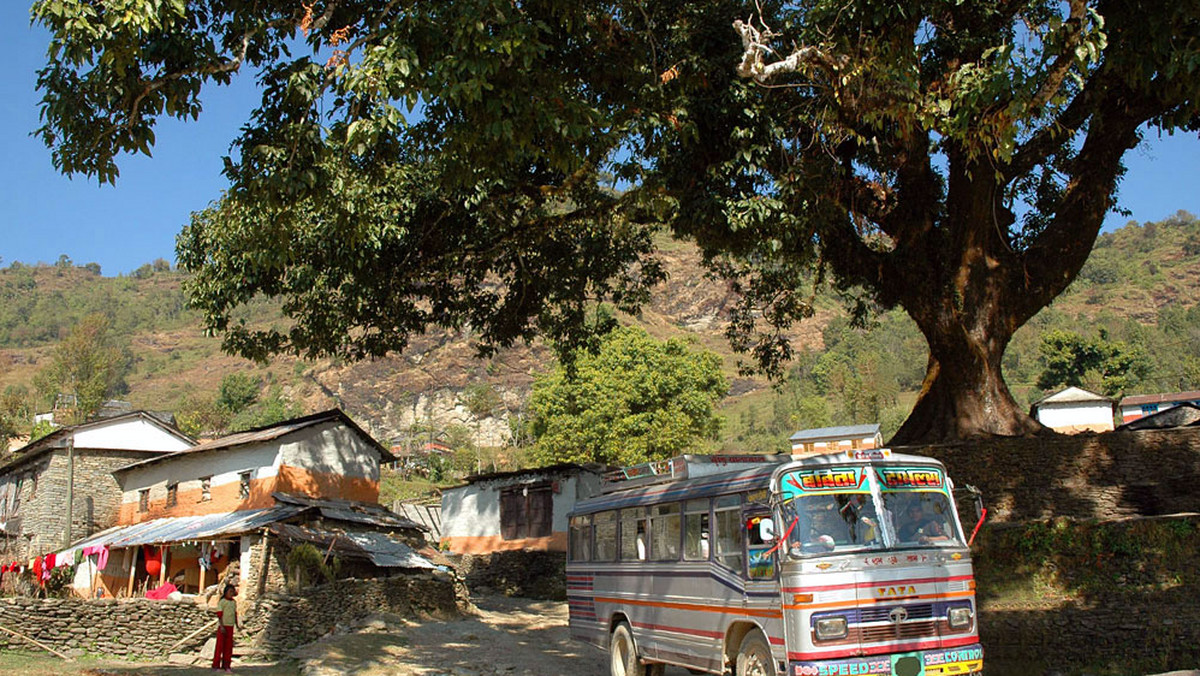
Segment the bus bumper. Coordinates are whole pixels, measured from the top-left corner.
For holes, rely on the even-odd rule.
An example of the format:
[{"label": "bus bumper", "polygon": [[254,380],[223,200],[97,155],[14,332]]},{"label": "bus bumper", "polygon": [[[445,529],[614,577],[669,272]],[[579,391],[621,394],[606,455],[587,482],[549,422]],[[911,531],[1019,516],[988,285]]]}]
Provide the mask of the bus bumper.
[{"label": "bus bumper", "polygon": [[793,661],[789,663],[788,676],[952,676],[981,672],[983,668],[983,649],[981,643],[966,646],[904,653],[896,653],[827,661]]}]

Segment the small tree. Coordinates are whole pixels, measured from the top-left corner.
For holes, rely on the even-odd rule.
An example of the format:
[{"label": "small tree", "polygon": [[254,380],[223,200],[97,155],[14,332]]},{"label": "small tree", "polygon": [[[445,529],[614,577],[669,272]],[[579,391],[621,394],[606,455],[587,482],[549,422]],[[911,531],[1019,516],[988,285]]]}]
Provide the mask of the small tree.
[{"label": "small tree", "polygon": [[49,402],[60,393],[74,394],[76,403],[73,414],[76,422],[88,419],[98,411],[105,400],[126,390],[124,378],[132,366],[132,355],[128,349],[118,346],[110,333],[110,325],[107,317],[100,314],[92,314],[82,319],[52,351],[50,363],[35,375],[34,385]]},{"label": "small tree", "polygon": [[1044,366],[1036,385],[1043,390],[1066,386],[1073,386],[1099,390],[1107,396],[1115,396],[1149,375],[1151,365],[1141,348],[1127,346],[1124,342],[1109,340],[1107,332],[1102,328],[1096,338],[1086,338],[1075,332],[1054,329],[1043,336],[1040,351]]},{"label": "small tree", "polygon": [[714,405],[727,394],[728,384],[721,370],[720,358],[712,352],[694,350],[683,340],[657,341],[639,328],[620,328],[602,339],[595,354],[582,350],[575,353],[573,362],[536,378],[529,407],[535,441],[530,457],[542,464],[571,461],[629,465],[655,459],[663,459],[694,449],[698,442],[716,437],[720,424]]}]

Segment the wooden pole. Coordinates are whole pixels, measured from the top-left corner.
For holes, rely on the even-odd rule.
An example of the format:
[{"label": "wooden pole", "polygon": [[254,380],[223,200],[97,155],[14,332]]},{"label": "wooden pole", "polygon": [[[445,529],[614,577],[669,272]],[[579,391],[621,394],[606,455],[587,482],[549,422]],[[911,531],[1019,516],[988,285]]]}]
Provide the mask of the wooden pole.
[{"label": "wooden pole", "polygon": [[135,545],[131,548],[132,554],[129,572],[129,579],[128,583],[127,596],[133,597],[134,593],[136,567],[138,556],[138,546]]},{"label": "wooden pole", "polygon": [[167,575],[167,558],[169,554],[169,547],[163,544],[160,548],[160,562],[159,585],[160,587],[165,584]]},{"label": "wooden pole", "polygon": [[23,640],[28,642],[61,658],[66,661],[73,661],[69,657],[30,637],[2,626],[0,626],[0,630],[1,630]]},{"label": "wooden pole", "polygon": [[[206,575],[206,566],[197,564],[199,565],[199,583],[198,594],[203,594],[205,589]],[[204,548],[201,544],[200,550],[202,559],[204,556]]]},{"label": "wooden pole", "polygon": [[212,628],[217,622],[217,620],[212,620],[211,622],[178,641],[167,649],[166,653],[171,653],[176,648],[197,636],[203,632]]}]

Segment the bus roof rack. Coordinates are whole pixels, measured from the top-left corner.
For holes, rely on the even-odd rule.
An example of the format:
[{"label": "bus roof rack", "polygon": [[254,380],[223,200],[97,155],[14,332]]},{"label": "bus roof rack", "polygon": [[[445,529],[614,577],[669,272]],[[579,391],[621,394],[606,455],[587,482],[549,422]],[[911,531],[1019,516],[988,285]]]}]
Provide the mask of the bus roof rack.
[{"label": "bus roof rack", "polygon": [[784,463],[792,460],[793,456],[786,454],[727,454],[709,455],[687,454],[667,460],[649,462],[618,469],[607,472],[604,476],[603,492],[607,492],[642,486],[723,473],[758,466]]}]

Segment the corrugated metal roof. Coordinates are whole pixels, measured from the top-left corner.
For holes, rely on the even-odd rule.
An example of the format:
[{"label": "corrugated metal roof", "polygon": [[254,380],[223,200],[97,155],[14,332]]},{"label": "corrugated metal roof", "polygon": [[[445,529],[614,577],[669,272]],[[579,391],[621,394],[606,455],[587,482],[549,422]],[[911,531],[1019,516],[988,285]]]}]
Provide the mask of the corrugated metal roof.
[{"label": "corrugated metal roof", "polygon": [[277,505],[268,509],[238,511],[189,517],[174,517],[162,518],[128,526],[111,528],[77,543],[63,553],[71,554],[77,548],[101,545],[117,548],[144,545],[155,545],[216,538],[220,536],[246,533],[305,511],[307,507],[292,505]]},{"label": "corrugated metal roof", "polygon": [[1200,401],[1200,390],[1158,394],[1140,395],[1133,395],[1125,397],[1119,402],[1122,407],[1127,406],[1157,403],[1162,403],[1192,401]]},{"label": "corrugated metal roof", "polygon": [[[138,417],[190,444],[196,444],[195,440],[151,412],[138,410],[116,416],[90,421],[76,425],[60,427],[52,432],[13,451],[9,460],[0,465],[0,473],[46,452],[66,447],[66,439],[78,433],[99,427],[108,426]],[[171,455],[168,451],[157,451],[133,449],[147,454],[156,453]]]},{"label": "corrugated metal roof", "polygon": [[422,531],[429,530],[424,525],[401,516],[381,505],[374,503],[336,499],[322,499],[277,492],[271,495],[278,502],[317,508],[324,517],[336,520],[386,527],[412,529]]},{"label": "corrugated metal roof", "polygon": [[804,442],[831,439],[839,439],[872,436],[880,432],[880,424],[863,424],[861,425],[839,426],[801,430],[790,436],[790,441],[797,441]]},{"label": "corrugated metal roof", "polygon": [[1096,402],[1103,402],[1114,403],[1113,399],[1073,386],[1070,386],[1062,390],[1046,396],[1031,405],[1035,407],[1045,404]]},{"label": "corrugated metal roof", "polygon": [[417,553],[409,546],[383,533],[371,532],[334,532],[294,525],[278,523],[270,526],[271,532],[284,539],[297,540],[313,543],[322,548],[331,548],[339,553],[369,560],[376,566],[416,569],[435,569],[439,567]]}]

